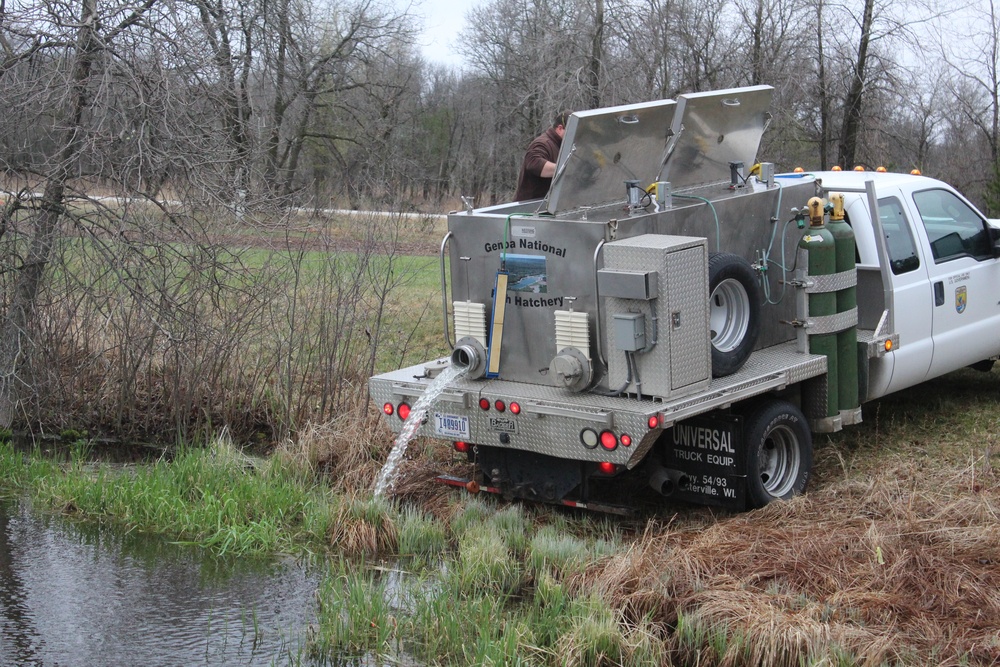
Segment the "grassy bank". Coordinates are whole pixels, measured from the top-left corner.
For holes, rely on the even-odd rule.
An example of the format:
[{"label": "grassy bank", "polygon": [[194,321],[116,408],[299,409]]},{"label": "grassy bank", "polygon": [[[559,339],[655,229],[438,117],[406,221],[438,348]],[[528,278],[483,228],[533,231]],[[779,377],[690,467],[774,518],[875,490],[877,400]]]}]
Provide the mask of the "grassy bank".
[{"label": "grassy bank", "polygon": [[265,461],[251,462],[224,446],[179,454],[174,461],[116,470],[89,465],[81,450],[60,462],[0,449],[0,480],[34,496],[39,505],[129,528],[161,532],[217,550],[243,553],[322,552],[332,556],[331,570],[319,593],[320,617],[310,644],[316,657],[378,655],[387,663],[414,659],[423,664],[642,665],[991,665],[1000,660],[1000,483],[995,466],[999,421],[1000,374],[965,371],[866,406],[864,425],[818,441],[816,473],[807,496],[738,516],[672,504],[638,519],[622,520],[462,494],[426,482],[432,471],[463,472],[449,451],[415,442],[394,502],[372,500],[367,493],[391,438],[370,421],[316,431]]}]

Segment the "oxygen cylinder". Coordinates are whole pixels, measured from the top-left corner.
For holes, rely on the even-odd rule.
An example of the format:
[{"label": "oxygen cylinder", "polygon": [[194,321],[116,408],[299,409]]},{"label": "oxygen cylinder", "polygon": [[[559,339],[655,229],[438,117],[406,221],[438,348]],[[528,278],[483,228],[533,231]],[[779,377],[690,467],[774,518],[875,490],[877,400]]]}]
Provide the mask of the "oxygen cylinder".
[{"label": "oxygen cylinder", "polygon": [[[814,196],[808,203],[810,225],[801,238],[798,247],[805,252],[808,258],[808,276],[814,276],[836,274],[836,243],[833,236],[824,223],[824,201]],[[839,412],[839,398],[838,375],[839,371],[837,334],[807,335],[809,353],[827,356],[827,417],[837,416]],[[837,296],[835,292],[808,294],[808,314],[810,318],[834,315],[837,311]]]},{"label": "oxygen cylinder", "polygon": [[[843,411],[855,409],[859,404],[857,325],[837,333],[838,375],[838,391],[839,409]],[[836,272],[839,273],[856,270],[855,238],[852,228],[845,222],[843,194],[835,194],[830,197],[833,207],[827,227],[835,240]],[[837,302],[836,313],[848,312],[857,307],[856,286],[852,286],[836,292]]]}]

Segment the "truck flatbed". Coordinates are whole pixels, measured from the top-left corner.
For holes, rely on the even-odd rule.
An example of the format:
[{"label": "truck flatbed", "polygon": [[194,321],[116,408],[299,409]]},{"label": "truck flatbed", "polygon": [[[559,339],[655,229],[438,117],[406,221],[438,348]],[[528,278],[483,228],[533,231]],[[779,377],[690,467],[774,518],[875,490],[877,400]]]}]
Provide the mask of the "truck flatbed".
[{"label": "truck flatbed", "polygon": [[[795,340],[755,351],[742,369],[731,375],[712,379],[705,389],[676,400],[638,399],[634,396],[606,396],[599,393],[573,393],[561,388],[497,379],[491,380],[458,378],[448,385],[429,408],[428,413],[444,413],[470,418],[469,442],[479,444],[494,444],[502,432],[508,435],[507,447],[563,458],[605,460],[632,467],[638,463],[655,441],[655,437],[640,437],[648,432],[650,416],[659,417],[656,431],[670,427],[679,421],[717,409],[724,409],[737,402],[826,374],[826,357],[797,351]],[[424,394],[432,380],[427,369],[445,365],[445,361],[416,365],[371,377],[369,389],[377,404],[407,402],[411,404]],[[579,428],[566,429],[571,423],[634,433],[638,447],[620,447],[610,452],[601,448],[589,449],[582,447],[575,436]],[[521,413],[515,416],[505,411],[504,424],[514,421],[514,425],[502,431],[488,420],[497,416],[496,409],[481,411],[479,403],[484,397],[494,406],[496,400],[519,403]],[[441,438],[430,418],[416,434]],[[389,419],[393,430],[398,432],[402,425],[401,419]]]}]

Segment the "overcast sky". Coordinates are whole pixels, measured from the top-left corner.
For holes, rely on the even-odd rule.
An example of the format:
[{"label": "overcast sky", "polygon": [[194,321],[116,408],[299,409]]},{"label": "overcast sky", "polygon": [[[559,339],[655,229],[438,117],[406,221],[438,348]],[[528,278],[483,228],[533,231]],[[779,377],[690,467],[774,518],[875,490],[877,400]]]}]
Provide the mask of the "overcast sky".
[{"label": "overcast sky", "polygon": [[464,23],[467,12],[472,8],[486,3],[489,0],[414,0],[413,14],[423,17],[424,32],[419,39],[422,55],[429,61],[458,68],[464,64],[455,47],[458,41],[458,35]]}]

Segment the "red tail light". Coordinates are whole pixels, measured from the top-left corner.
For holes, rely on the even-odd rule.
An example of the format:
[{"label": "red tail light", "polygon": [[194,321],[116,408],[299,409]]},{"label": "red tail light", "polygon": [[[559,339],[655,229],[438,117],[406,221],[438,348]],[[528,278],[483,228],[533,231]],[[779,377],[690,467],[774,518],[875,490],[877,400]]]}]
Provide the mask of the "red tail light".
[{"label": "red tail light", "polygon": [[521,412],[521,406],[516,402],[511,402],[509,407],[512,414],[517,415]]},{"label": "red tail light", "polygon": [[598,464],[598,468],[601,473],[608,474],[612,474],[616,471],[616,466],[610,462],[602,462]]},{"label": "red tail light", "polygon": [[466,453],[470,450],[470,446],[467,442],[461,441],[455,441],[454,446],[455,450],[461,453]]},{"label": "red tail light", "polygon": [[506,409],[506,405],[504,401],[500,400],[496,400],[494,404],[495,409],[500,412],[504,412]]},{"label": "red tail light", "polygon": [[383,406],[382,410],[385,415],[390,416],[394,413],[394,408],[391,403],[387,402]]},{"label": "red tail light", "polygon": [[659,427],[660,423],[658,415],[651,415],[648,420],[648,427],[651,429],[655,429]]},{"label": "red tail light", "polygon": [[490,402],[487,398],[483,398],[479,400],[479,405],[482,410],[487,411],[490,409]]},{"label": "red tail light", "polygon": [[405,421],[409,417],[411,409],[407,403],[400,403],[397,409],[397,413],[400,419]]},{"label": "red tail light", "polygon": [[606,430],[600,433],[600,444],[607,450],[611,451],[617,448],[618,444],[618,440],[613,432]]},{"label": "red tail light", "polygon": [[632,437],[627,434],[621,434],[620,441],[623,446],[627,447],[631,446],[632,442]]}]

